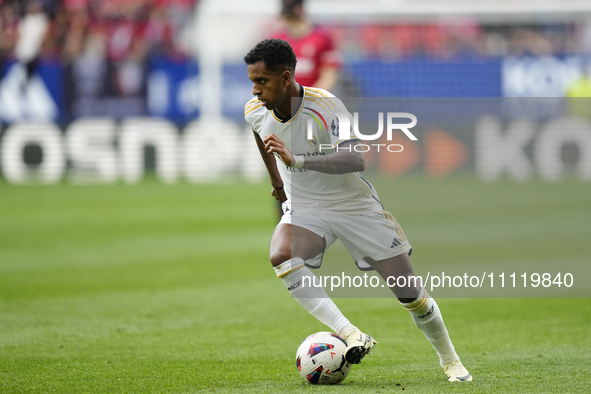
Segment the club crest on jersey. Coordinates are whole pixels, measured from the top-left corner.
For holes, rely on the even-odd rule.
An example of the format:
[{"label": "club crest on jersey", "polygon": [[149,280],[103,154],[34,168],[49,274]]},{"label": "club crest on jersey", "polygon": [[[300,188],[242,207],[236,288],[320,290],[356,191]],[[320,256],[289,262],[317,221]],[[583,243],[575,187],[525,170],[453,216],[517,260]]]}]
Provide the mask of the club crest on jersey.
[{"label": "club crest on jersey", "polygon": [[338,117],[335,117],[331,123],[331,134],[336,137],[338,137],[339,129],[339,122]]},{"label": "club crest on jersey", "polygon": [[307,139],[307,143],[311,146],[316,146],[318,144],[318,140],[316,136],[314,135],[312,135],[312,139]]}]

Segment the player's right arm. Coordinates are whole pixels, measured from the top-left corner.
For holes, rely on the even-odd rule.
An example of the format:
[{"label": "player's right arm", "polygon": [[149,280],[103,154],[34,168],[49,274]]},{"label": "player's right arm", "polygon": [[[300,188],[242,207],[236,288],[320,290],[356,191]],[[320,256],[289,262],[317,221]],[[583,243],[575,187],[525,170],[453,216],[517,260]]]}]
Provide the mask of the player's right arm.
[{"label": "player's right arm", "polygon": [[[310,156],[306,157],[302,156],[296,156],[286,147],[285,143],[274,134],[266,135],[263,141],[264,147],[268,154],[277,153],[284,164],[289,167],[303,168],[328,174],[342,174],[354,172],[363,172],[365,169],[365,156],[363,152],[358,152],[354,147],[361,142],[357,139],[340,143],[340,150],[327,155]],[[297,167],[297,159],[303,159],[304,161],[300,167]]]},{"label": "player's right arm", "polygon": [[287,197],[284,188],[284,184],[278,170],[276,161],[273,153],[268,153],[262,140],[258,133],[253,130],[253,134],[258,148],[266,167],[270,177],[273,188],[272,194],[278,201],[283,202],[287,200]]}]

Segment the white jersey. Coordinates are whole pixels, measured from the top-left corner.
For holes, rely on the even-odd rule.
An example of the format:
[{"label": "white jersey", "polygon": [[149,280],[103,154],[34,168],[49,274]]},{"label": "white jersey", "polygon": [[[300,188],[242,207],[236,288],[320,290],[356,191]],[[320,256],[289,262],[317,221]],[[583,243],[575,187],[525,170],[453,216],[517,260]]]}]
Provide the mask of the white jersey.
[{"label": "white jersey", "polygon": [[[286,121],[277,117],[273,110],[267,110],[257,98],[250,100],[245,107],[245,119],[254,132],[258,133],[262,140],[265,136],[273,133],[279,137],[293,154],[308,157],[333,154],[336,147],[351,140],[339,140],[338,117],[333,113],[327,113],[326,110],[347,110],[341,101],[325,90],[307,87],[303,87],[304,94],[299,107],[292,118]],[[335,174],[327,174],[302,168],[298,169],[285,165],[275,153],[278,168],[283,181],[289,204],[293,208],[320,208],[346,212],[379,211],[383,209],[374,187],[357,173]],[[311,122],[313,133],[312,139],[308,139],[308,126]]]}]

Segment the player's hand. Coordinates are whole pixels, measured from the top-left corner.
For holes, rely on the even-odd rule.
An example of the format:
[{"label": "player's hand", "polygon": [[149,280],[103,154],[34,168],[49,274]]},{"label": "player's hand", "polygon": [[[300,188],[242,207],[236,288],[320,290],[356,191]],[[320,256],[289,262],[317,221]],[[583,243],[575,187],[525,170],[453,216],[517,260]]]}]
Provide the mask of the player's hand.
[{"label": "player's hand", "polygon": [[265,144],[265,148],[268,153],[277,153],[284,164],[290,167],[292,167],[295,160],[294,156],[292,154],[286,146],[283,141],[278,138],[275,134],[269,134],[263,138],[263,143]]},{"label": "player's hand", "polygon": [[271,193],[273,197],[281,203],[287,200],[287,197],[285,192],[283,189],[279,189],[273,188]]}]

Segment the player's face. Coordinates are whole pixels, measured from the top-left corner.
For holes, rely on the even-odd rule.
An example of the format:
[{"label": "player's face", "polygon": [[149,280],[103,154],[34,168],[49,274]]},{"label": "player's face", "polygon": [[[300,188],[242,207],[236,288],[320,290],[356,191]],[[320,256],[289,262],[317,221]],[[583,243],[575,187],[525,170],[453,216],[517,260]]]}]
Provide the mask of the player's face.
[{"label": "player's face", "polygon": [[264,62],[260,61],[256,63],[248,65],[247,67],[249,78],[253,83],[253,95],[257,96],[262,102],[263,106],[270,110],[283,106],[287,97],[287,80],[284,72],[282,73],[267,70]]}]

